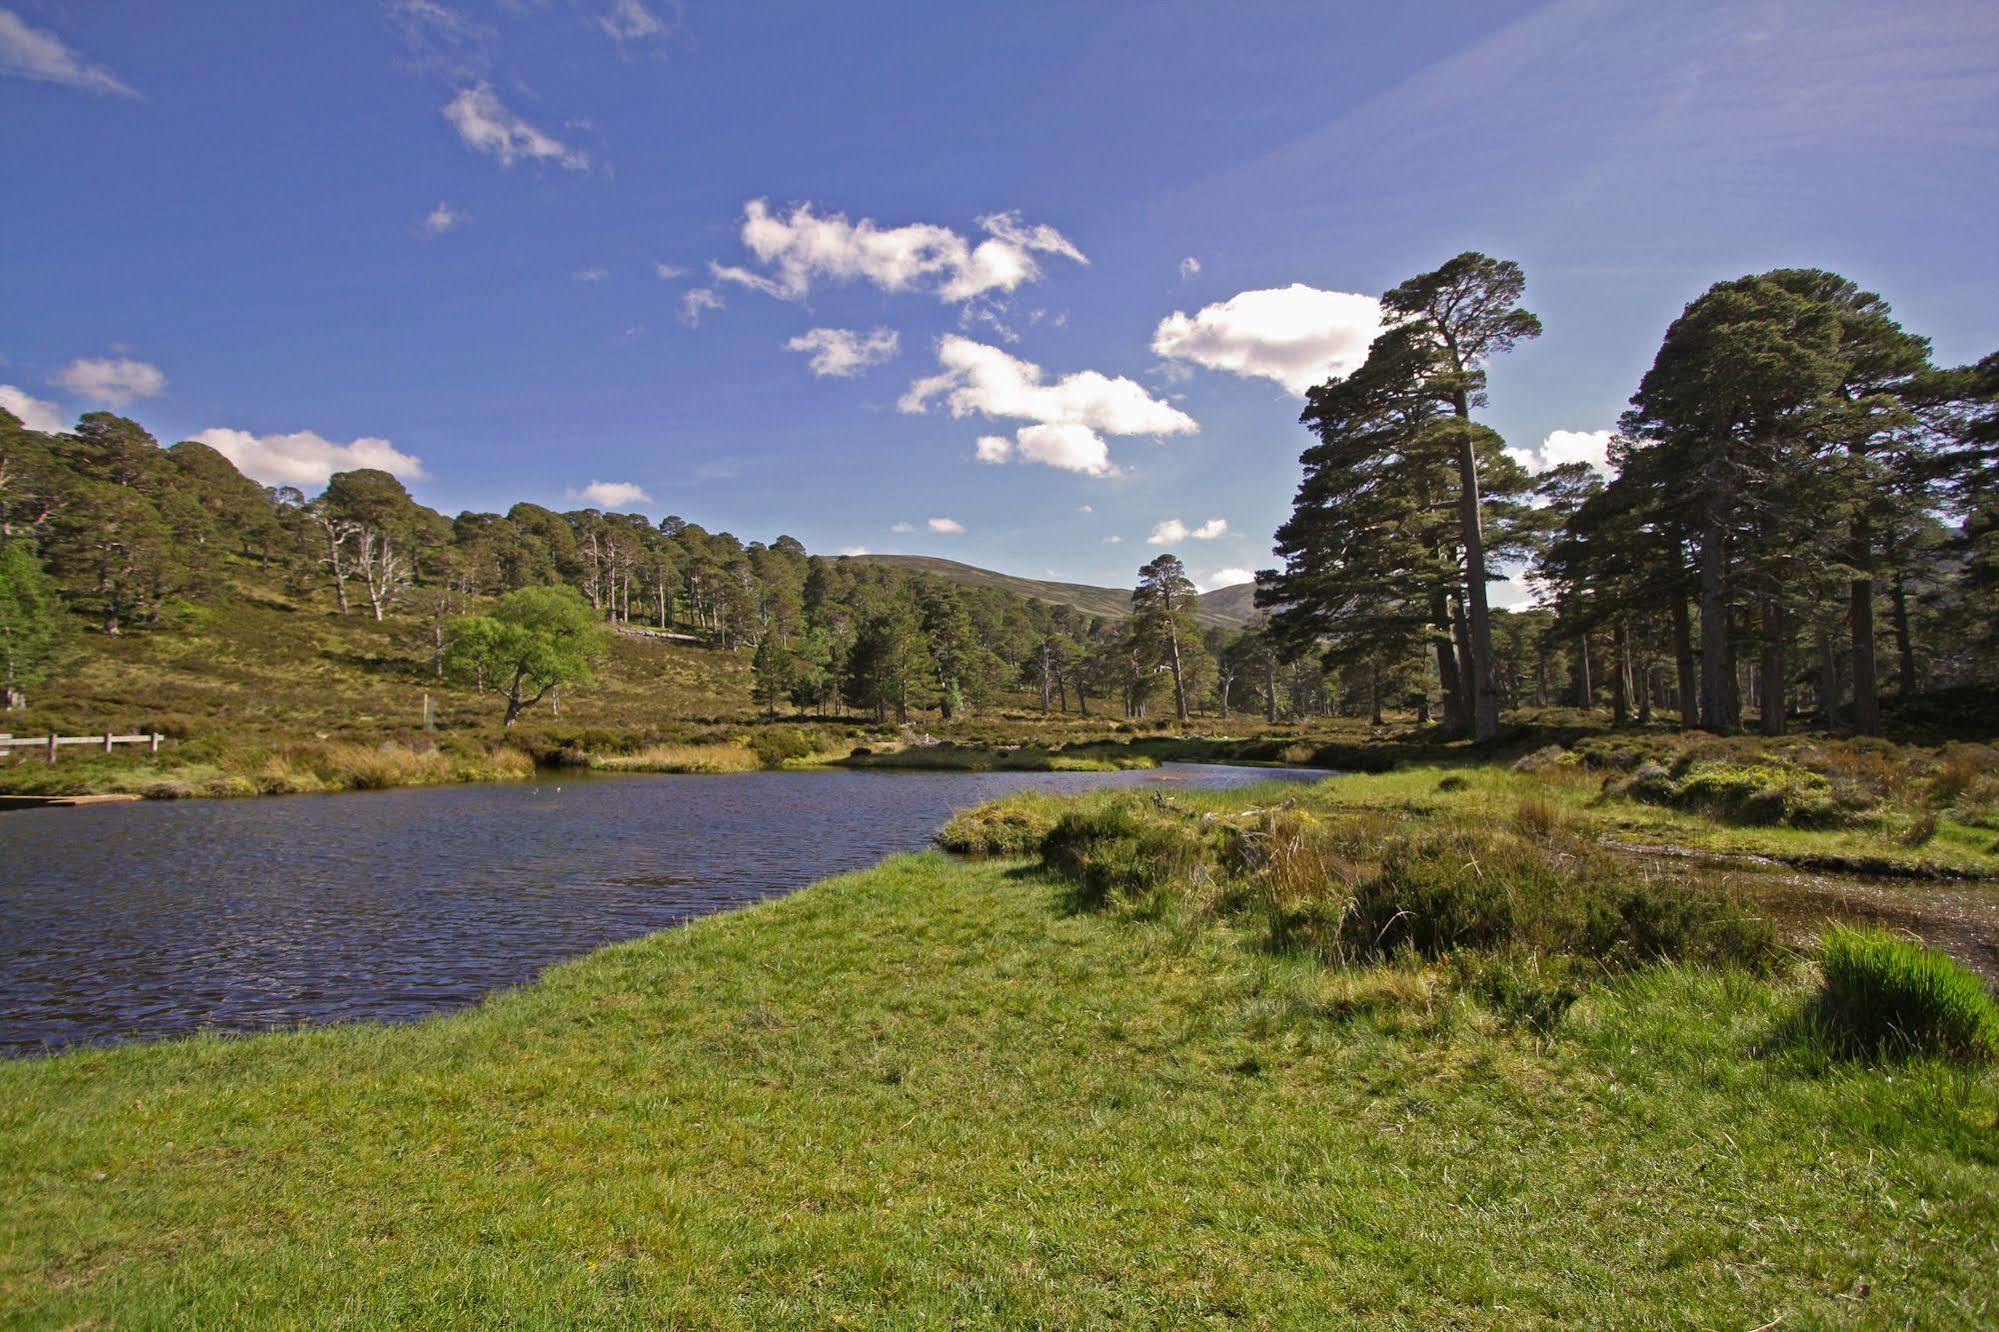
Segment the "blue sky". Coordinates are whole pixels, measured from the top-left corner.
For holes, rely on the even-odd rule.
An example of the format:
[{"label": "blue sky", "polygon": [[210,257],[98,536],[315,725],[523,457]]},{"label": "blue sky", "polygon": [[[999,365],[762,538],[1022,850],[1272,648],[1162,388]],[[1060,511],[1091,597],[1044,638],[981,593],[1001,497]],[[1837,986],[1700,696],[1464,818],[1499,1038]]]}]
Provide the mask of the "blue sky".
[{"label": "blue sky", "polygon": [[311,5],[179,0],[0,0],[0,160],[12,189],[0,259],[0,401],[65,420],[100,405],[131,413],[163,440],[207,437],[262,479],[308,481],[333,466],[385,462],[435,507],[501,509],[518,498],[573,508],[593,481],[644,491],[624,507],[812,548],[934,553],[1027,575],[1127,584],[1160,528],[1204,585],[1262,565],[1297,478],[1299,387],[1364,351],[1373,294],[1468,247],[1521,261],[1547,334],[1494,369],[1489,422],[1529,455],[1579,455],[1614,421],[1672,316],[1711,281],[1781,264],[1831,266],[1884,293],[1949,362],[1998,348],[1999,8],[1986,3],[1557,3],[833,5],[649,0],[407,0]]}]

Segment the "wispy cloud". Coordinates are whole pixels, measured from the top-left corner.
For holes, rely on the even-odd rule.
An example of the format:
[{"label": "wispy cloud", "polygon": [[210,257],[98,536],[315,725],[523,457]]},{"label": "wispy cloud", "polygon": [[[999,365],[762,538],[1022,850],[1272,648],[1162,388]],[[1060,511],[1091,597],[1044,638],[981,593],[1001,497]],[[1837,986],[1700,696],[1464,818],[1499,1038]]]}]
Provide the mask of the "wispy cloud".
[{"label": "wispy cloud", "polygon": [[128,358],[79,358],[51,377],[50,382],[85,398],[115,406],[122,406],[136,399],[154,397],[165,391],[167,377],[156,367],[148,363]]},{"label": "wispy cloud", "polygon": [[573,280],[589,284],[601,283],[609,275],[607,269],[596,266],[591,266],[574,272],[572,276]]},{"label": "wispy cloud", "polygon": [[725,309],[725,301],[719,293],[708,287],[689,289],[681,298],[681,320],[690,327],[697,327],[704,312]]},{"label": "wispy cloud", "polygon": [[90,63],[54,33],[31,26],[12,10],[0,7],[0,72],[36,81],[52,83],[107,95],[136,98],[140,95],[103,65]]},{"label": "wispy cloud", "polygon": [[670,25],[642,0],[613,0],[610,9],[598,17],[597,25],[621,47],[633,44],[663,42],[671,33]]},{"label": "wispy cloud", "polygon": [[866,334],[853,330],[821,327],[792,338],[785,345],[788,350],[810,353],[809,367],[814,376],[849,378],[857,376],[867,369],[893,358],[899,352],[899,336],[893,329],[877,328]]},{"label": "wispy cloud", "polygon": [[509,110],[490,87],[483,83],[463,89],[445,105],[442,113],[468,148],[496,159],[505,168],[517,161],[552,162],[566,170],[579,171],[589,168],[589,156]]},{"label": "wispy cloud", "polygon": [[1182,259],[1178,266],[1179,275],[1183,281],[1191,278],[1202,271],[1202,266],[1198,258],[1189,256]]},{"label": "wispy cloud", "polygon": [[965,533],[966,529],[962,523],[950,517],[932,517],[927,520],[927,528],[934,533],[952,535]]},{"label": "wispy cloud", "polygon": [[421,227],[425,235],[433,237],[441,235],[463,224],[470,219],[467,215],[455,209],[447,202],[441,201],[424,217]]}]

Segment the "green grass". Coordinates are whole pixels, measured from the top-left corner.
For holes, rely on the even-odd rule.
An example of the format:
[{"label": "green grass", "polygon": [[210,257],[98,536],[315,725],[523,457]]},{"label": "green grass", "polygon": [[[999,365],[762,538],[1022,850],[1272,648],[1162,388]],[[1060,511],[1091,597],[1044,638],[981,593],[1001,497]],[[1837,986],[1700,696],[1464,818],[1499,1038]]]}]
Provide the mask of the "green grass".
[{"label": "green grass", "polygon": [[1920,1061],[1883,1071],[1769,1043],[1802,994],[1799,982],[1693,969],[1651,969],[1593,988],[1548,1038],[1516,1029],[1423,969],[1340,971],[1243,947],[1227,933],[1065,911],[1063,886],[1007,862],[957,863],[936,856],[900,858],[784,900],[609,949],[464,1014],[419,1024],[129,1047],[0,1064],[0,1321],[26,1326],[667,1325],[692,1327],[1278,1325],[1516,1326],[1532,1322],[1650,1326],[1974,1325],[1993,1319],[1999,1246],[1999,1094],[1991,1075]]},{"label": "green grass", "polygon": [[1863,1055],[1913,1053],[1988,1060],[1999,1054],[1999,1006],[1978,976],[1945,955],[1912,940],[1879,930],[1836,927],[1827,934],[1822,947],[1823,984],[1810,1013],[1824,1036],[1840,1048]]}]

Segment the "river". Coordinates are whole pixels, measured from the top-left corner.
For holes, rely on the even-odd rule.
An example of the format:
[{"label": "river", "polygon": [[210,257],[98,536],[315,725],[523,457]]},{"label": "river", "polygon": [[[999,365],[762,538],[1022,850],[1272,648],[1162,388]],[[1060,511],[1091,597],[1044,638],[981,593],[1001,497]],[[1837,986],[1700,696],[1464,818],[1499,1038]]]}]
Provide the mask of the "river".
[{"label": "river", "polygon": [[40,809],[0,814],[0,1052],[18,1055],[74,1044],[177,1035],[203,1029],[251,1030],[330,1022],[409,1020],[463,1005],[597,947],[791,890],[923,845],[953,811],[1023,788],[1067,792],[1105,787],[1218,788],[1269,780],[1309,780],[1325,774],[1212,765],[1168,765],[1155,771],[1096,773],[765,772],[706,776],[551,777],[532,783],[423,788],[359,794]]}]

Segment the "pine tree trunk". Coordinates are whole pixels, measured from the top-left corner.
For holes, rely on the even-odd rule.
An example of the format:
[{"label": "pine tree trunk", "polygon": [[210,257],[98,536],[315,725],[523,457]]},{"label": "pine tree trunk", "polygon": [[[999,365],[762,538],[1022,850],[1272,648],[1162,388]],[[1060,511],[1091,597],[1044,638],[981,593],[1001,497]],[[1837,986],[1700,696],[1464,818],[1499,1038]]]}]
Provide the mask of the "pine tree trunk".
[{"label": "pine tree trunk", "polygon": [[1762,608],[1763,631],[1759,681],[1761,733],[1767,736],[1781,736],[1785,730],[1786,675],[1783,606],[1773,597],[1764,597]]},{"label": "pine tree trunk", "polygon": [[1460,520],[1469,613],[1468,664],[1472,710],[1473,739],[1482,742],[1497,737],[1499,713],[1484,562],[1484,551],[1476,459],[1469,427],[1469,404],[1464,394],[1458,395],[1457,414],[1466,427],[1461,433],[1457,459],[1460,487]]},{"label": "pine tree trunk", "polygon": [[1613,682],[1612,693],[1613,725],[1622,726],[1628,723],[1630,714],[1628,641],[1624,621],[1620,618],[1613,622],[1612,650],[1613,654]]},{"label": "pine tree trunk", "polygon": [[1184,685],[1180,647],[1176,631],[1169,631],[1170,661],[1174,684],[1177,720],[1183,724],[1188,721],[1189,716]]},{"label": "pine tree trunk", "polygon": [[1451,620],[1447,599],[1442,592],[1432,592],[1430,599],[1431,638],[1439,679],[1444,728],[1448,734],[1456,735],[1469,733],[1470,721],[1453,642]]},{"label": "pine tree trunk", "polygon": [[1265,654],[1266,674],[1266,721],[1274,725],[1279,719],[1276,684],[1276,662],[1274,654]]},{"label": "pine tree trunk", "polygon": [[1872,560],[1871,517],[1863,506],[1852,521],[1852,552],[1856,576],[1850,583],[1849,611],[1853,661],[1853,728],[1858,735],[1879,735],[1880,729]]},{"label": "pine tree trunk", "polygon": [[1901,696],[1905,698],[1913,695],[1917,688],[1915,662],[1904,578],[1900,569],[1896,569],[1890,579],[1890,621],[1896,639],[1897,655],[1898,689]]},{"label": "pine tree trunk", "polygon": [[1683,729],[1692,730],[1700,725],[1698,686],[1692,640],[1690,619],[1686,597],[1676,590],[1671,597],[1671,620],[1680,721]]},{"label": "pine tree trunk", "polygon": [[1734,731],[1732,701],[1734,692],[1733,665],[1730,654],[1725,558],[1725,532],[1718,497],[1711,497],[1701,542],[1700,567],[1701,670],[1700,719],[1703,728],[1722,735]]}]

